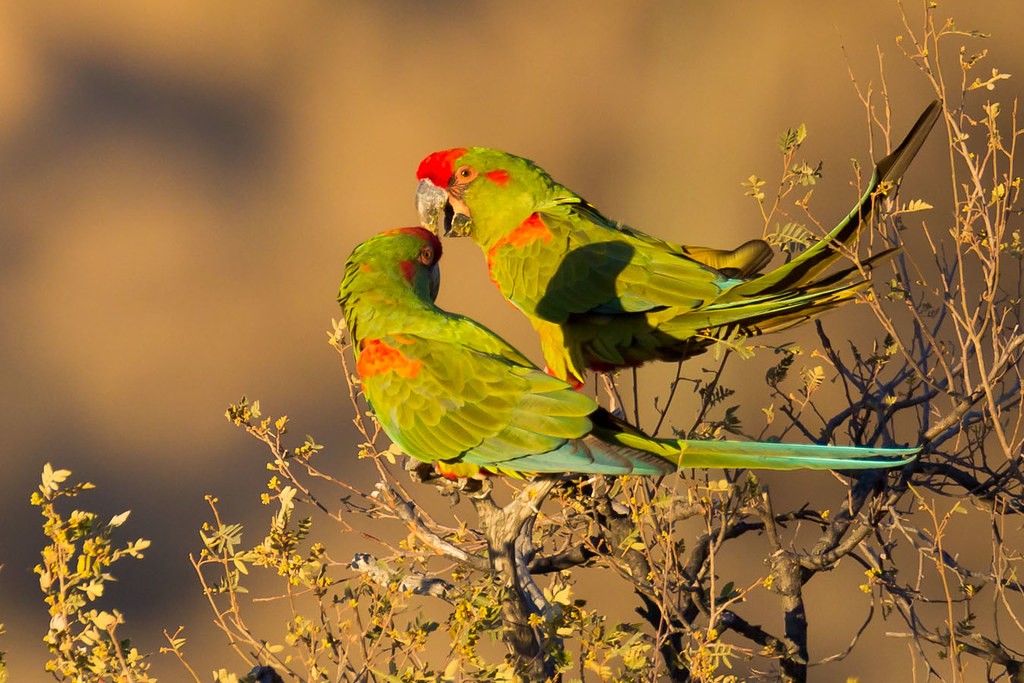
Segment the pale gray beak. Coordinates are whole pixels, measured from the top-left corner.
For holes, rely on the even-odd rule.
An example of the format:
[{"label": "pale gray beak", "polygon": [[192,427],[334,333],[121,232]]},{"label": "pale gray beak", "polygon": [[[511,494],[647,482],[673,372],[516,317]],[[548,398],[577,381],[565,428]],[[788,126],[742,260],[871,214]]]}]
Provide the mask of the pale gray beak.
[{"label": "pale gray beak", "polygon": [[468,235],[473,227],[466,205],[457,198],[453,198],[446,190],[438,187],[428,179],[422,179],[419,184],[416,194],[416,202],[421,224],[425,228],[440,236],[451,237],[459,237]]},{"label": "pale gray beak", "polygon": [[428,179],[420,180],[416,195],[416,207],[420,217],[420,221],[422,226],[440,236],[447,233],[447,224],[450,224],[450,218],[446,219],[445,213],[451,211],[448,201],[448,196],[446,191],[438,187]]}]

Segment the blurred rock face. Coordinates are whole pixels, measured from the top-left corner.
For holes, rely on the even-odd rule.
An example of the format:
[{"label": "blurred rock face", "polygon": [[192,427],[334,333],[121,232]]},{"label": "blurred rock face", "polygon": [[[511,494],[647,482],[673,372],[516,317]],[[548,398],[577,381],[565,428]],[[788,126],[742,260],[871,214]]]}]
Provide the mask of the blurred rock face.
[{"label": "blurred rock face", "polygon": [[[134,510],[132,532],[155,540],[146,562],[122,570],[114,601],[124,610],[142,649],[156,650],[158,629],[186,623],[193,636],[211,632],[186,558],[204,513],[202,494],[216,492],[239,518],[261,521],[262,453],[223,422],[223,408],[245,392],[346,456],[352,442],[337,360],[325,340],[343,262],[355,244],[380,230],[414,223],[414,170],[420,158],[436,148],[482,144],[529,156],[611,215],[668,239],[728,247],[760,233],[759,216],[739,184],[752,173],[776,173],[775,137],[784,127],[808,123],[807,158],[825,159],[826,183],[816,189],[817,216],[837,216],[850,205],[849,158],[867,161],[865,119],[847,75],[847,62],[860,83],[877,82],[875,44],[884,51],[900,135],[932,95],[893,45],[902,28],[895,6],[794,2],[788,11],[746,4],[554,7],[546,3],[422,3],[393,1],[377,3],[112,3],[0,4],[0,313],[6,325],[0,344],[5,369],[0,404],[7,425],[0,539],[0,620],[8,623],[12,680],[37,678],[45,653],[40,639],[48,619],[30,574],[41,542],[26,501],[46,460],[99,484],[103,497],[80,502],[102,511]],[[493,292],[472,244],[447,243],[441,305],[480,318],[537,358],[531,332]],[[991,31],[991,64],[1016,75],[1024,52],[1014,40],[1024,22],[1012,3],[949,3],[961,26]],[[193,651],[201,668],[229,663],[218,638],[204,652],[197,637]],[[365,462],[338,461],[358,482],[371,476]],[[925,163],[908,175],[915,187],[929,188]],[[155,670],[174,680],[174,664],[166,661]]]}]

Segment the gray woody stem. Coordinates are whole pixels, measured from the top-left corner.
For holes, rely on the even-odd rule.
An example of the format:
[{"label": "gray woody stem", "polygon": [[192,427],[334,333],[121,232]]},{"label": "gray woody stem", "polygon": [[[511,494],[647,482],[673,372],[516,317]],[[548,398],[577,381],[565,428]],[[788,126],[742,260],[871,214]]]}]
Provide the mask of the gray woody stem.
[{"label": "gray woody stem", "polygon": [[553,650],[543,629],[533,625],[539,615],[542,623],[550,619],[552,609],[530,575],[528,564],[533,555],[532,535],[533,523],[540,505],[556,484],[556,479],[536,479],[522,489],[508,505],[500,508],[489,495],[473,500],[487,539],[491,564],[494,573],[502,583],[503,591],[502,609],[506,642],[512,655],[516,674],[524,680],[537,681],[553,680],[556,675],[554,662],[549,653]]}]

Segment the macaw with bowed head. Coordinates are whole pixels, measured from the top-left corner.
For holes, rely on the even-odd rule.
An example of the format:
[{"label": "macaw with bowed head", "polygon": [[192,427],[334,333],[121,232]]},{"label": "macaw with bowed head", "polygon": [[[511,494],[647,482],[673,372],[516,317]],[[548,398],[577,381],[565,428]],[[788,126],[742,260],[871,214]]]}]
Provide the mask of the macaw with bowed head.
[{"label": "macaw with bowed head", "polygon": [[434,464],[448,477],[476,476],[482,471],[515,475],[554,473],[664,475],[681,468],[852,469],[895,467],[913,460],[919,448],[890,449],[725,441],[701,441],[651,438],[599,407],[595,401],[564,381],[543,372],[504,340],[474,320],[439,309],[434,302],[439,286],[440,241],[424,228],[404,228],[382,233],[356,247],[346,264],[338,298],[351,336],[362,390],[386,434],[410,456]]},{"label": "macaw with bowed head", "polygon": [[837,245],[851,246],[871,213],[875,202],[901,178],[941,113],[941,102],[935,101],[926,109],[899,147],[879,163],[857,206],[824,238],[787,263],[764,274],[759,273],[773,256],[771,248],[762,240],[752,240],[731,251],[679,245],[663,241],[606,218],[600,211],[527,159],[496,150],[478,147],[433,152],[418,167],[417,203],[422,225],[442,235],[468,236],[483,250],[491,277],[504,297],[527,316],[538,333],[550,373],[582,384],[587,369],[600,371],[639,365],[651,360],[676,361],[701,353],[718,340],[777,331],[808,320],[855,297],[867,284],[863,274],[890,251],[828,275],[823,272],[842,256]]}]

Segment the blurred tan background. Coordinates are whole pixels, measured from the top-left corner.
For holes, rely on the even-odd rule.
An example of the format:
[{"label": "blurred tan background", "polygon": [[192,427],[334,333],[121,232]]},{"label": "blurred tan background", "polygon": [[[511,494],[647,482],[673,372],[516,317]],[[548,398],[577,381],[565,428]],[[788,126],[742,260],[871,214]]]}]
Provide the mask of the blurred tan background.
[{"label": "blurred tan background", "polygon": [[[613,217],[670,239],[727,247],[760,233],[760,218],[739,184],[751,174],[778,177],[777,133],[804,121],[811,133],[801,157],[825,162],[825,181],[815,189],[816,216],[837,218],[851,206],[849,158],[868,163],[866,121],[847,73],[847,59],[861,82],[878,82],[876,44],[885,53],[897,135],[902,135],[932,96],[924,79],[900,56],[894,37],[903,32],[896,2],[677,3],[257,2],[9,2],[0,3],[0,294],[4,471],[0,481],[0,623],[5,621],[12,682],[41,680],[47,615],[32,570],[43,540],[28,498],[46,461],[100,486],[79,504],[108,514],[133,509],[125,537],[147,536],[154,542],[144,561],[120,567],[109,599],[127,614],[128,629],[142,649],[156,650],[161,629],[185,624],[197,668],[242,668],[213,630],[186,556],[197,549],[206,492],[221,496],[225,518],[263,524],[270,511],[257,503],[265,479],[264,452],[223,419],[225,405],[246,393],[330,447],[357,483],[371,476],[369,464],[347,459],[353,439],[339,364],[326,339],[343,262],[355,244],[380,230],[414,223],[415,165],[435,149],[476,144],[504,148],[532,158]],[[447,241],[440,304],[481,319],[537,358],[530,330],[497,298],[473,244]],[[990,49],[990,64],[1015,77],[1000,84],[1005,103],[1024,75],[1024,13],[1016,0],[942,2],[938,14],[995,35],[971,46]],[[892,662],[867,649],[831,672],[882,681],[885,671],[910,673],[906,644],[878,638]],[[910,192],[939,206],[947,186],[927,182],[942,175],[942,143],[933,140],[909,175]],[[866,604],[849,617],[840,604],[810,617],[851,625],[811,644],[818,656],[846,645]],[[154,672],[169,681],[184,679],[173,660],[157,657]],[[908,8],[920,27],[921,2]]]}]

